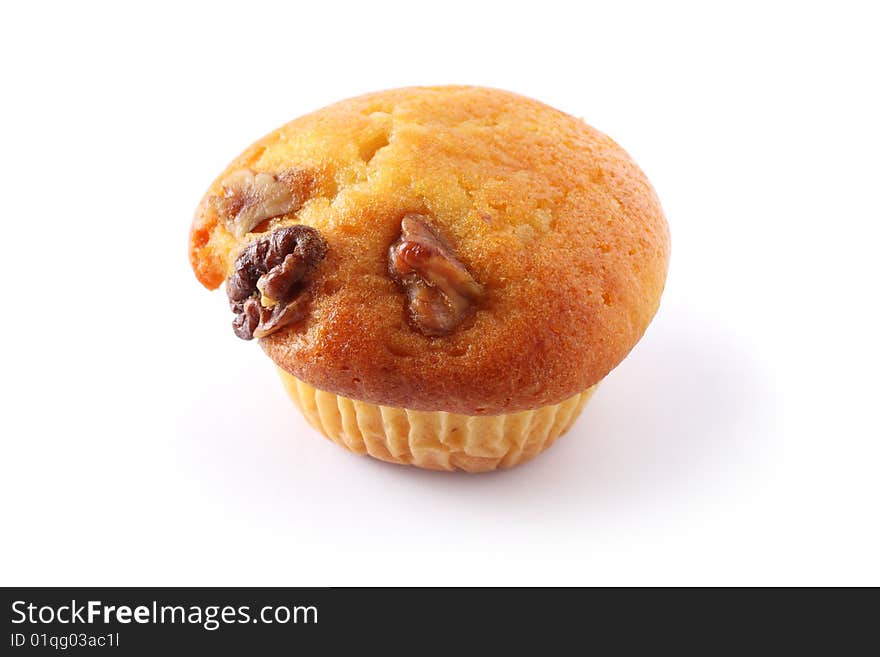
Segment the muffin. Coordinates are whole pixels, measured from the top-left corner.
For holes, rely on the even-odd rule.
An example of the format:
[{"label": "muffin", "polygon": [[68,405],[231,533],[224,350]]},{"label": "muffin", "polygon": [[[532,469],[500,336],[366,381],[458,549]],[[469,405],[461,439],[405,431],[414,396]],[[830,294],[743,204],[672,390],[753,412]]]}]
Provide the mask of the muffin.
[{"label": "muffin", "polygon": [[312,426],[346,449],[390,462],[443,470],[487,471],[517,465],[540,453],[571,426],[600,381],[623,359],[642,336],[658,307],[670,257],[668,228],[656,194],[643,173],[618,144],[578,119],[531,99],[496,89],[449,86],[396,89],[349,99],[294,120],[251,145],[213,182],[198,207],[190,234],[190,260],[198,280],[210,290],[225,284],[237,337],[256,340],[277,367],[284,386]]}]

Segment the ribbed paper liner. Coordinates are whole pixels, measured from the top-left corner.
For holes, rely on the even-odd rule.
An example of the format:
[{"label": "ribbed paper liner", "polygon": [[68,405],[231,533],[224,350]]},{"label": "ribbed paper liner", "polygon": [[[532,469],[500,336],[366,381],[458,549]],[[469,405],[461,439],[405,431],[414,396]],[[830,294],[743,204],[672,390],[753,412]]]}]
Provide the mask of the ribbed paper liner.
[{"label": "ribbed paper liner", "polygon": [[361,402],[316,389],[279,369],[286,390],[302,411],[309,423],[328,438],[349,450],[389,462],[439,470],[462,470],[470,472],[481,472],[512,467],[532,458],[547,448],[561,435],[569,429],[594,391],[595,386],[560,403],[533,410],[492,416],[472,416],[443,412],[424,412]]}]

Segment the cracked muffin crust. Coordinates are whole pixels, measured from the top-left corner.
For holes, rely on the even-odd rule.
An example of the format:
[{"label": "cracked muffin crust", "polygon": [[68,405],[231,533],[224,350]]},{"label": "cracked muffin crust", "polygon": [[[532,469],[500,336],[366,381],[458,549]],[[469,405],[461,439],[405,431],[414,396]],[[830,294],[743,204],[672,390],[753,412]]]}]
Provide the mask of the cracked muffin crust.
[{"label": "cracked muffin crust", "polygon": [[[190,260],[201,284],[213,290],[234,274],[237,259],[249,245],[285,227],[300,225],[314,229],[327,248],[297,291],[297,316],[259,339],[264,351],[285,371],[316,388],[366,402],[415,410],[484,415],[524,411],[562,402],[592,387],[620,362],[640,338],[658,307],[669,259],[669,233],[658,199],[644,174],[616,142],[573,117],[534,100],[494,89],[452,86],[397,89],[346,100],[290,122],[249,147],[213,183],[198,208],[190,236]],[[248,292],[251,306],[259,295]]]}]

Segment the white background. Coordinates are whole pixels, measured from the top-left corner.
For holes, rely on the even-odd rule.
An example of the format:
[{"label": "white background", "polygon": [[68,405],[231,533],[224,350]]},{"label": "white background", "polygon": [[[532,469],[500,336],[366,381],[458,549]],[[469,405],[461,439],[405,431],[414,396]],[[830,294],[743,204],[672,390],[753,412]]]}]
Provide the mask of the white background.
[{"label": "white background", "polygon": [[[878,284],[880,157],[877,20],[867,3],[729,3],[526,3],[265,3],[172,4],[6,3],[0,16],[3,318],[0,583],[28,585],[623,584],[879,584]],[[224,294],[203,291],[189,271],[185,239],[194,208],[212,178],[251,141],[300,114],[353,95],[398,85],[479,83],[524,93],[581,117],[627,147],[655,184],[671,224],[674,257],[661,310],[641,343],[599,390],[573,431],[537,460],[519,469],[480,477],[421,472],[350,455],[311,431],[289,403],[261,349],[232,336]]]}]

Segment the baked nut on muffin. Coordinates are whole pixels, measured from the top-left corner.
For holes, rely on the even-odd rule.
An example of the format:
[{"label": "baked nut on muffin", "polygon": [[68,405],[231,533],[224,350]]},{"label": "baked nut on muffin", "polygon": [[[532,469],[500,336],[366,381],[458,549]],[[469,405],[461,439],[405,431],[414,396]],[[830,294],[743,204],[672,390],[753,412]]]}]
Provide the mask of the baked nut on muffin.
[{"label": "baked nut on muffin", "polygon": [[257,340],[278,368],[288,391],[313,426],[346,449],[392,462],[446,470],[484,471],[516,465],[538,454],[571,426],[598,383],[623,359],[641,337],[658,308],[669,259],[669,231],[656,194],[641,170],[616,142],[576,118],[531,99],[495,89],[451,86],[396,89],[346,100],[292,121],[253,144],[214,181],[197,209],[190,236],[190,260],[200,283],[212,290],[225,282],[235,336]]}]

